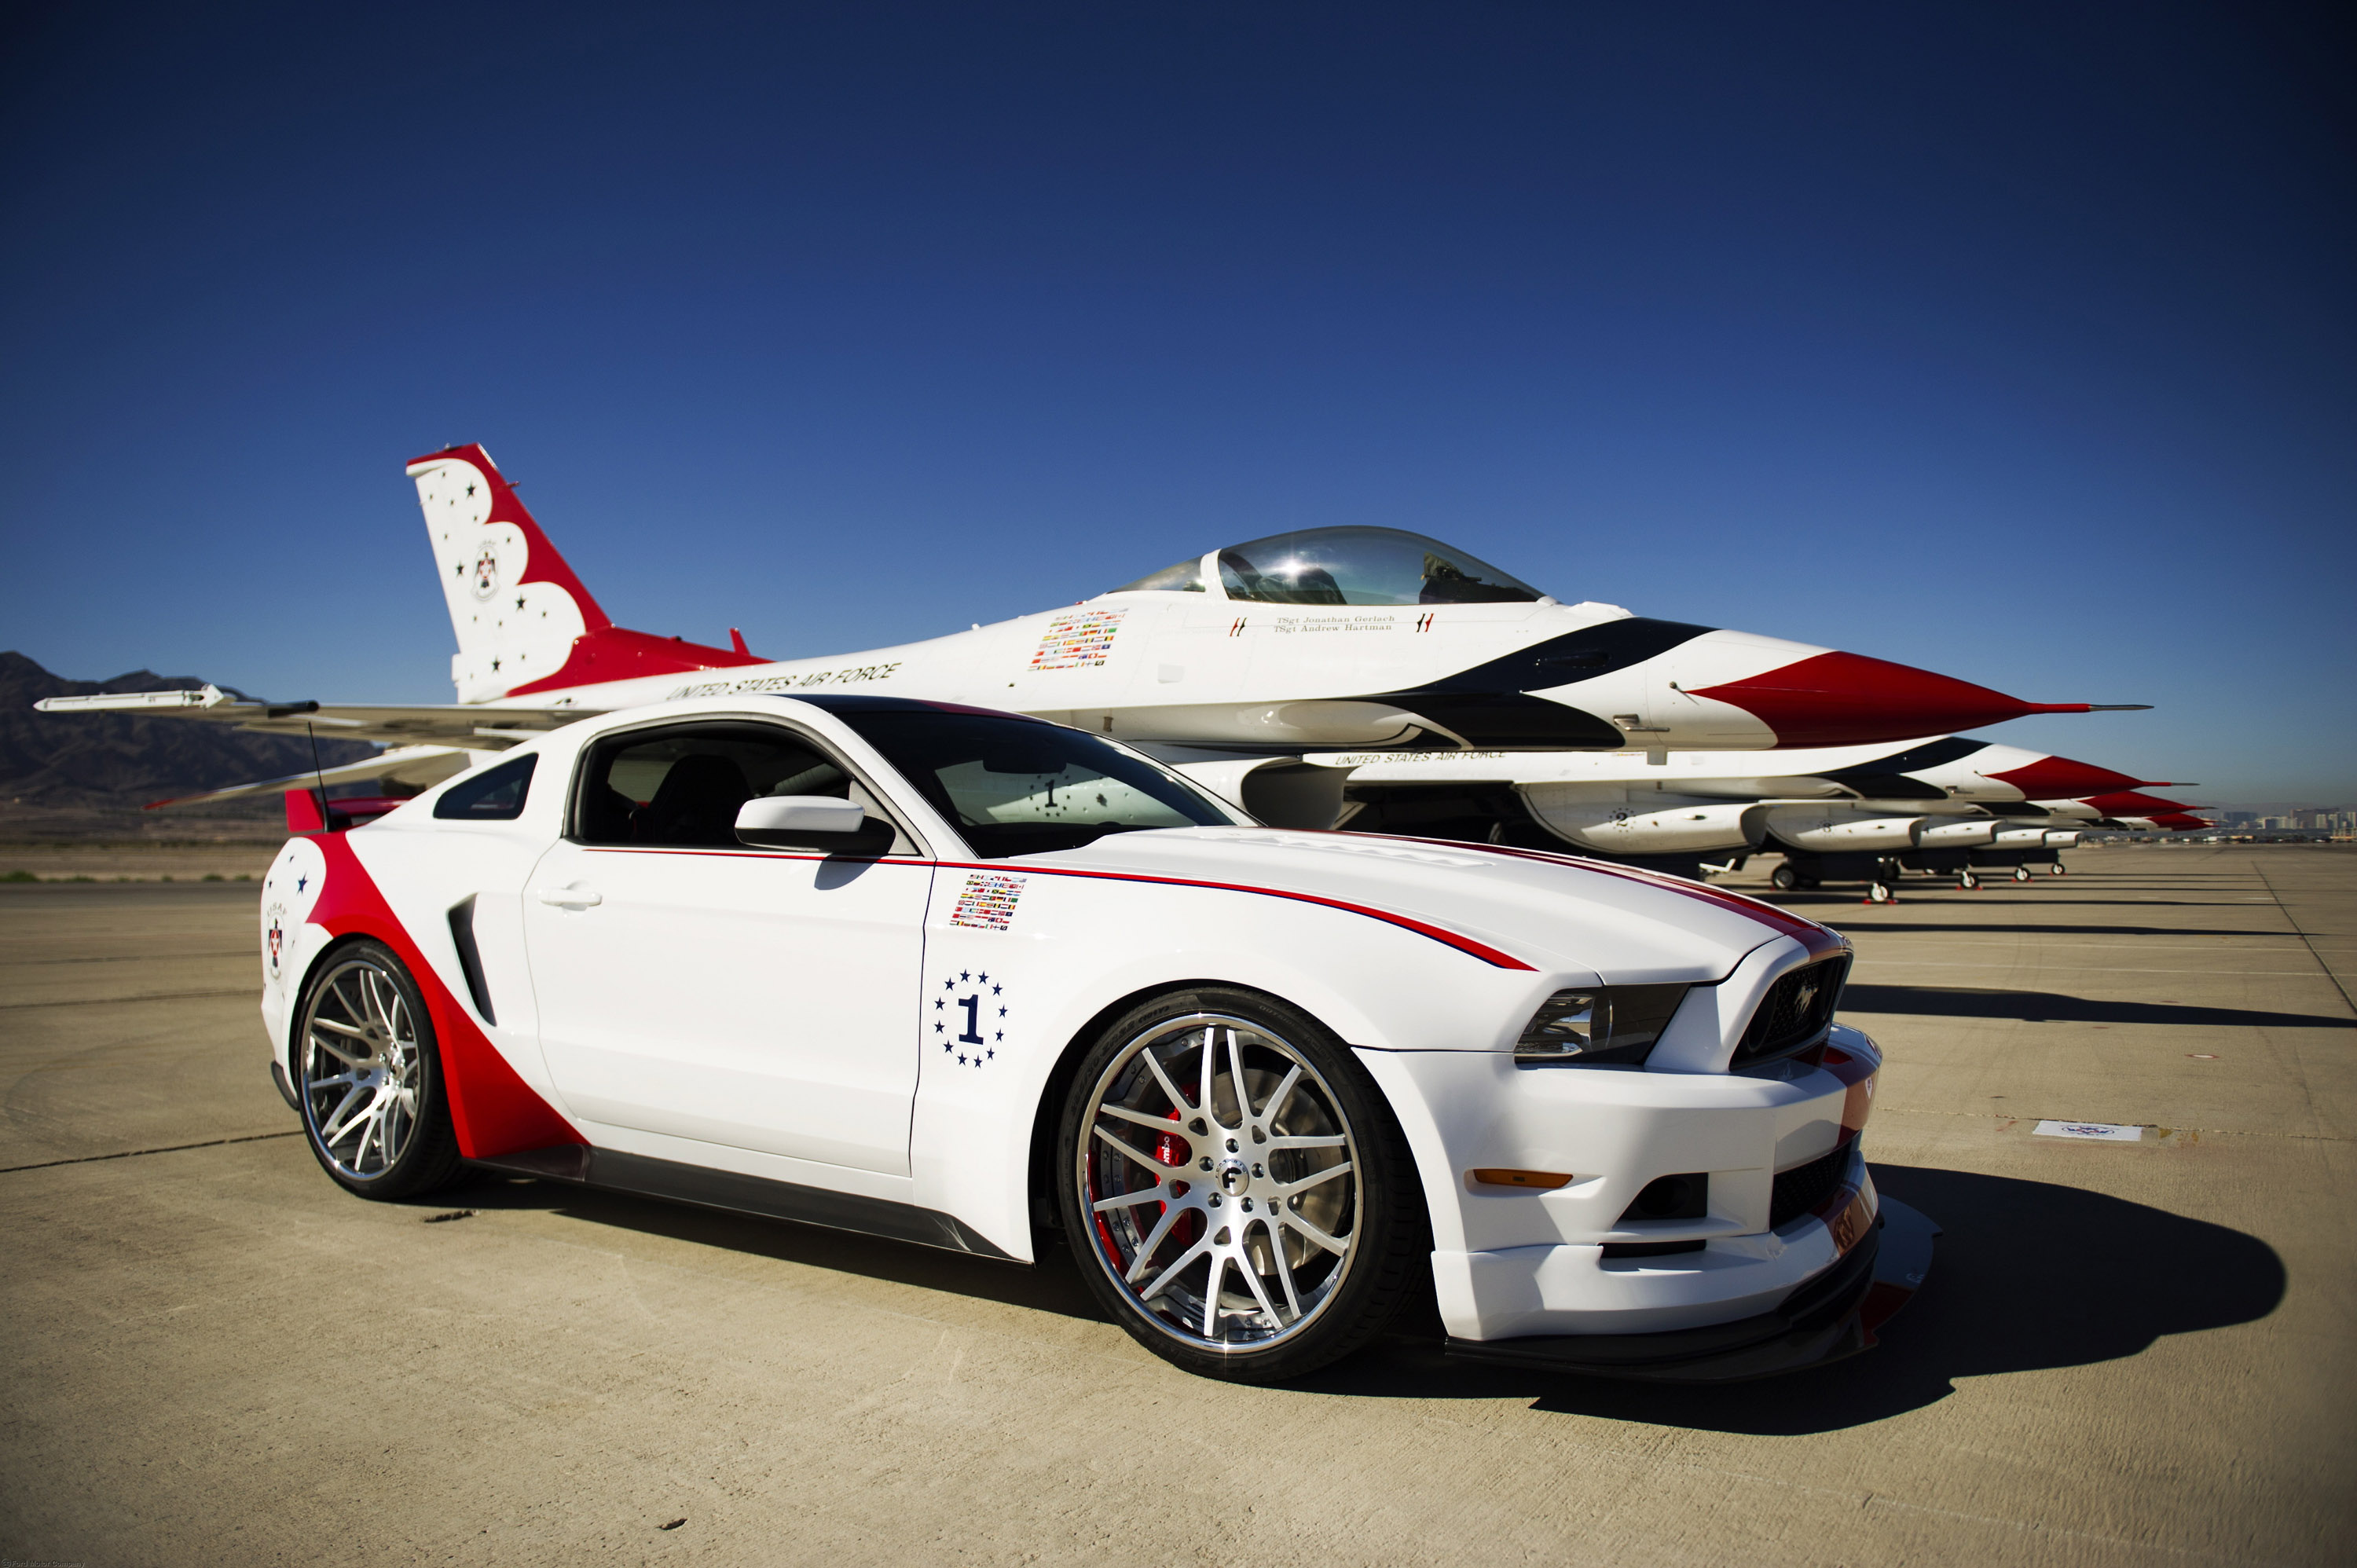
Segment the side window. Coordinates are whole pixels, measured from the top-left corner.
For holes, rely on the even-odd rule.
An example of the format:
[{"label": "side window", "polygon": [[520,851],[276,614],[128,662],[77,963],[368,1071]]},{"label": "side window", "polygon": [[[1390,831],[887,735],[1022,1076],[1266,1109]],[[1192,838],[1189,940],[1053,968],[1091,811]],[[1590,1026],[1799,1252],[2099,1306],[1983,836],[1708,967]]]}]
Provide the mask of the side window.
[{"label": "side window", "polygon": [[[756,796],[802,795],[856,800],[869,810],[875,831],[856,840],[856,854],[882,854],[895,847],[896,832],[866,790],[829,757],[794,733],[771,725],[724,722],[628,733],[591,746],[585,754],[575,812],[574,839],[586,843],[652,847],[740,847],[734,828],[738,809]],[[826,847],[854,848],[839,840]]]},{"label": "side window", "polygon": [[444,792],[436,801],[434,815],[438,819],[469,821],[512,821],[522,816],[537,758],[536,753],[500,765]]}]

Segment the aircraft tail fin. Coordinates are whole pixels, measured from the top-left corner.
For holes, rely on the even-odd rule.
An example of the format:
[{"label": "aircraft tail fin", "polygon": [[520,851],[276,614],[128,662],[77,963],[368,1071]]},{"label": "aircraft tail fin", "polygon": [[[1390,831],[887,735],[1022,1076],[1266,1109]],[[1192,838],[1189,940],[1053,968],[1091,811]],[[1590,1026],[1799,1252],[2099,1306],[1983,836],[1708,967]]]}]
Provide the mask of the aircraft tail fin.
[{"label": "aircraft tail fin", "polygon": [[451,667],[459,702],[485,701],[560,675],[579,637],[611,626],[611,621],[549,541],[480,445],[468,444],[414,459],[406,467],[418,493],[458,648]]},{"label": "aircraft tail fin", "polygon": [[457,644],[451,668],[459,703],[477,703],[634,678],[764,662],[733,632],[731,649],[718,649],[616,627],[548,539],[480,445],[468,444],[415,458],[406,467],[415,484]]}]

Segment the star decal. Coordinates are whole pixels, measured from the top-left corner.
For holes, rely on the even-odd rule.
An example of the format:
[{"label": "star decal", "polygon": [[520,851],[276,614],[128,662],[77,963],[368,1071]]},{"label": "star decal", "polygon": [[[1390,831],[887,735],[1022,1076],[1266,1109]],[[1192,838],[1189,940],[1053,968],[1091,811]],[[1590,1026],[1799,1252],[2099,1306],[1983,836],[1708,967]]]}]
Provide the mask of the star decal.
[{"label": "star decal", "polygon": [[1002,1018],[1006,1016],[1007,1010],[1005,1006],[1001,1006],[997,1012],[997,1015]]},{"label": "star decal", "polygon": [[461,564],[454,565],[454,575],[463,578],[466,569],[463,562]]},{"label": "star decal", "polygon": [[977,978],[978,983],[989,983],[989,977],[985,972],[978,974]]},{"label": "star decal", "polygon": [[945,1025],[941,1021],[937,1020],[933,1025],[936,1033],[941,1033],[945,1032]]},{"label": "star decal", "polygon": [[941,998],[934,998],[933,1004],[937,1011],[942,1010],[945,1008],[945,1001]]},{"label": "star decal", "polygon": [[469,497],[475,495],[477,488],[474,484],[469,484],[466,489],[466,494]]},{"label": "star decal", "polygon": [[996,996],[1000,994],[1002,988],[996,984],[992,987],[992,994]]},{"label": "star decal", "polygon": [[522,610],[525,607],[525,600],[523,596],[520,596],[516,599],[515,603],[517,610]]},{"label": "star decal", "polygon": [[962,983],[969,981],[971,977],[969,972],[961,972],[959,979]]},{"label": "star decal", "polygon": [[958,1065],[966,1065],[968,1060],[967,1057],[961,1053],[957,1058]]},{"label": "star decal", "polygon": [[307,884],[307,875],[298,877],[297,884],[298,894],[306,890]]}]

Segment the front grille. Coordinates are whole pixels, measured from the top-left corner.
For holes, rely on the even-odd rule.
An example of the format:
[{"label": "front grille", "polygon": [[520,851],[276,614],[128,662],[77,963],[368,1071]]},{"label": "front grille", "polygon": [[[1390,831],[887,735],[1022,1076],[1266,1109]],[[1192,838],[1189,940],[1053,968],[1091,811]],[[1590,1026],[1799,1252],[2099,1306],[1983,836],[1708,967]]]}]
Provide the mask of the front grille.
[{"label": "front grille", "polygon": [[1797,1050],[1812,1043],[1829,1026],[1850,961],[1846,953],[1791,971],[1773,983],[1759,1005],[1735,1053],[1733,1065],[1745,1066]]},{"label": "front grille", "polygon": [[1776,1176],[1772,1185],[1770,1230],[1778,1230],[1794,1219],[1818,1208],[1839,1188],[1847,1171],[1854,1144],[1846,1141],[1822,1157]]}]

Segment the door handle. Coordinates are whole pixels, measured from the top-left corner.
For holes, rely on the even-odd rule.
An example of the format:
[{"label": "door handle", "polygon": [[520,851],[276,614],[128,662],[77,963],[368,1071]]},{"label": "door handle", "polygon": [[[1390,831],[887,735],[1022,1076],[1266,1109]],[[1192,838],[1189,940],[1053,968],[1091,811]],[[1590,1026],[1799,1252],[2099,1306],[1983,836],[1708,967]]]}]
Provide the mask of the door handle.
[{"label": "door handle", "polygon": [[602,903],[602,896],[596,892],[579,888],[565,887],[545,887],[538,890],[537,897],[543,904],[565,908],[584,909]]}]

